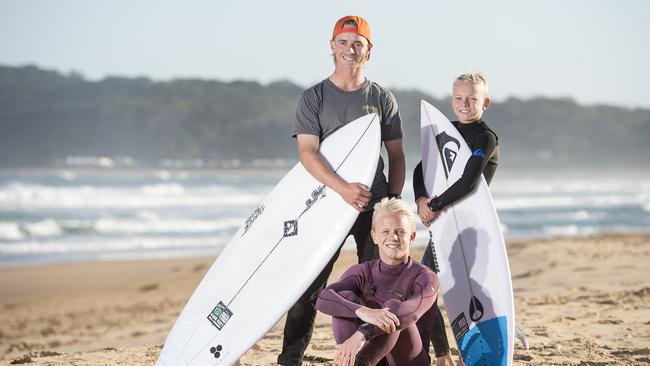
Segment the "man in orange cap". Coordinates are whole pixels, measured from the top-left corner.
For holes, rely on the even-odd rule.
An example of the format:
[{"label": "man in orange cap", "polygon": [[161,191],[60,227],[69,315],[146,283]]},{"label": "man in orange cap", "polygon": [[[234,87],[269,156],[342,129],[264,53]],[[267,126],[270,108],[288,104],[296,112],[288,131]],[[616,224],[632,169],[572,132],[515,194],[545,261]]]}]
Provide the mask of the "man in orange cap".
[{"label": "man in orange cap", "polygon": [[[346,16],[337,21],[333,29],[330,45],[335,67],[333,73],[326,79],[306,90],[300,99],[292,134],[297,140],[301,162],[311,175],[337,193],[360,213],[349,234],[353,235],[357,246],[357,254],[359,262],[377,258],[376,248],[370,235],[373,204],[388,196],[400,196],[405,178],[405,160],[402,144],[402,120],[394,97],[389,91],[364,77],[364,68],[370,57],[372,46],[372,35],[367,20],[357,16]],[[388,156],[388,178],[384,173],[384,161],[380,158],[372,188],[357,182],[347,182],[333,172],[318,152],[319,144],[340,127],[362,116],[376,112],[380,119],[382,139]],[[288,312],[284,330],[283,349],[277,360],[280,365],[300,365],[306,348],[310,340],[316,313],[315,301],[325,286],[339,252],[337,252],[318,277],[293,307]]]}]

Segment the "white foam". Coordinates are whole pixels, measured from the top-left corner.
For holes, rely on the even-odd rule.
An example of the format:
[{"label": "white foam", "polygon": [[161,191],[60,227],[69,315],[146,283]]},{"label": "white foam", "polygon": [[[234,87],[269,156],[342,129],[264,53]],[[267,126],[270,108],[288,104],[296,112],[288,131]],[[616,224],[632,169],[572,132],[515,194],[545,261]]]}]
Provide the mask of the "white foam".
[{"label": "white foam", "polygon": [[174,195],[178,196],[182,195],[186,193],[185,188],[181,184],[173,183],[169,183],[165,184],[147,185],[141,187],[140,190],[143,194],[151,196],[165,196]]},{"label": "white foam", "polygon": [[215,236],[211,237],[194,238],[142,237],[132,237],[107,240],[55,241],[42,242],[38,241],[29,241],[18,243],[0,243],[0,254],[11,254],[15,255],[22,254],[39,254],[88,253],[122,252],[148,250],[205,248],[218,249],[222,248],[231,239],[226,237]]},{"label": "white foam", "polygon": [[63,170],[59,172],[59,176],[64,179],[68,181],[73,181],[76,179],[76,175],[74,172],[66,170]]},{"label": "white foam", "polygon": [[16,241],[24,239],[25,235],[20,229],[19,224],[14,222],[0,222],[0,240],[7,240]]},{"label": "white foam", "polygon": [[503,234],[504,235],[509,232],[509,227],[504,223],[500,221],[499,223],[501,231]]},{"label": "white foam", "polygon": [[590,235],[594,234],[598,231],[596,227],[590,226],[564,225],[557,226],[548,226],[543,228],[543,233],[547,236],[579,236]]},{"label": "white foam", "polygon": [[105,168],[113,168],[116,164],[114,160],[108,157],[102,156],[70,156],[65,159],[66,165],[74,167],[79,166],[87,166]]},{"label": "white foam", "polygon": [[187,219],[156,219],[134,220],[126,220],[111,218],[100,218],[94,224],[94,230],[103,234],[161,234],[204,233],[219,232],[219,231],[239,228],[244,222],[246,218],[231,218],[215,220]]},{"label": "white foam", "polygon": [[26,232],[32,237],[49,237],[58,236],[62,234],[63,230],[55,220],[51,219],[44,220],[32,223],[24,223],[23,226]]},{"label": "white foam", "polygon": [[560,208],[603,207],[635,205],[641,204],[639,196],[631,195],[611,194],[613,195],[589,195],[585,196],[571,195],[551,195],[545,196],[535,195],[496,197],[493,196],[497,210],[528,209],[562,207]]},{"label": "white foam", "polygon": [[650,201],[648,202],[644,202],[640,205],[641,209],[647,212],[650,212]]},{"label": "white foam", "polygon": [[650,181],[642,180],[600,178],[598,179],[567,179],[563,178],[549,179],[507,178],[497,178],[491,188],[491,191],[496,194],[527,194],[531,193],[540,194],[583,193],[602,193],[625,192],[631,192],[642,190],[646,191],[650,190]]},{"label": "white foam", "polygon": [[133,208],[137,209],[167,207],[200,207],[220,205],[255,205],[262,200],[266,192],[247,191],[234,189],[217,185],[198,188],[190,190],[179,184],[146,185],[141,187],[97,187],[89,186],[67,187],[56,187],[14,183],[0,188],[0,206],[4,210],[39,209],[113,208]]}]

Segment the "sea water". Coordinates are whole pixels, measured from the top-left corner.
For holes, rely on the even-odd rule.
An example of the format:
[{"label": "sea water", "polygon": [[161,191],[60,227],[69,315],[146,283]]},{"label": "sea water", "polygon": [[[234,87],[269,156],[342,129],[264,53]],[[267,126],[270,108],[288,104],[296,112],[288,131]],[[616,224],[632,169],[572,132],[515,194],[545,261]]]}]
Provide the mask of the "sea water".
[{"label": "sea water", "polygon": [[[95,260],[122,260],[217,255],[286,171],[191,171],[102,171],[43,170],[39,171],[0,171],[0,266]],[[492,183],[491,190],[506,239],[589,235],[604,232],[621,232],[650,230],[650,176],[591,177],[587,175],[560,174],[532,177],[527,173],[499,174]],[[424,228],[419,224],[416,245],[425,245],[428,237]],[[406,181],[403,199],[413,203],[411,181]]]}]

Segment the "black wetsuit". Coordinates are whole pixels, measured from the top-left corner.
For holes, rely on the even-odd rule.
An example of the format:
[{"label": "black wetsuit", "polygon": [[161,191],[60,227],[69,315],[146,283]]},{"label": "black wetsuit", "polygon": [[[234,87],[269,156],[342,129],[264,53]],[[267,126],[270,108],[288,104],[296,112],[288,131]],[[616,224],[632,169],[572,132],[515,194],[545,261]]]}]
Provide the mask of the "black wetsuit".
[{"label": "black wetsuit", "polygon": [[[472,191],[478,182],[481,174],[489,185],[497,168],[499,155],[498,140],[496,135],[483,120],[468,124],[464,124],[457,121],[452,122],[469,146],[473,155],[468,159],[461,178],[436,198],[431,201],[429,205],[433,211],[439,211],[459,200]],[[450,350],[445,330],[444,320],[436,302],[430,311],[435,313],[431,316],[435,319],[432,323],[431,340],[437,357],[444,355]],[[421,161],[416,167],[413,174],[413,185],[415,200],[421,197],[429,197],[426,191],[422,169]],[[427,247],[422,259],[422,264],[426,265],[435,272],[439,272],[432,250],[431,242]]]}]

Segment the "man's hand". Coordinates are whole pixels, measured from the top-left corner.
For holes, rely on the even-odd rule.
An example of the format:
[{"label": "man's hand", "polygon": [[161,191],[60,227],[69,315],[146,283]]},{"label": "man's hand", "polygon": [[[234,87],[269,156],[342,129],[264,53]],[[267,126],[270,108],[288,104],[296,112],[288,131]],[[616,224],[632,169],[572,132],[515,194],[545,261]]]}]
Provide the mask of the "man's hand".
[{"label": "man's hand", "polygon": [[338,349],[334,358],[333,365],[340,366],[353,366],[355,361],[356,356],[359,351],[363,346],[365,339],[364,335],[360,332],[356,331],[353,335],[344,342],[337,346]]},{"label": "man's hand", "polygon": [[432,196],[431,198],[421,197],[416,200],[417,208],[417,212],[420,219],[424,226],[428,227],[440,216],[440,211],[435,213],[428,207],[428,203],[437,196]]},{"label": "man's hand", "polygon": [[316,179],[340,195],[344,200],[358,211],[362,212],[369,203],[371,196],[370,189],[365,185],[356,182],[348,183],[336,174],[321,156],[318,150],[320,144],[318,136],[303,134],[298,134],[297,137],[300,157],[300,161],[308,172]]},{"label": "man's hand", "polygon": [[362,321],[372,324],[378,327],[387,333],[391,333],[397,330],[400,324],[398,317],[394,313],[390,312],[388,308],[380,309],[374,309],[362,306],[356,310],[355,313]]},{"label": "man's hand", "polygon": [[344,200],[358,211],[363,212],[365,208],[368,204],[372,196],[370,190],[366,185],[359,183],[354,182],[352,183],[345,183],[340,191],[338,192]]}]

